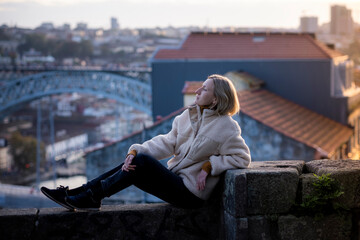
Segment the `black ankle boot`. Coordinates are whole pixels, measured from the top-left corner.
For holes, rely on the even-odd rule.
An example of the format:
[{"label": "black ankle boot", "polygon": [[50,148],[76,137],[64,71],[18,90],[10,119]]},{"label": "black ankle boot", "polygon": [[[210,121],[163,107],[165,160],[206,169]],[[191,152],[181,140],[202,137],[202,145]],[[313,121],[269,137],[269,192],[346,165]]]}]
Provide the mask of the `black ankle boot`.
[{"label": "black ankle boot", "polygon": [[65,198],[66,203],[75,209],[84,210],[91,210],[96,211],[100,210],[101,204],[101,200],[95,200],[95,197],[94,199],[93,194],[90,189],[86,191],[74,196],[69,196]]},{"label": "black ankle boot", "polygon": [[68,189],[67,191],[67,195],[70,196],[74,196],[81,193],[82,192],[86,191],[87,189],[85,184],[81,186],[73,189]]},{"label": "black ankle boot", "polygon": [[101,205],[101,201],[104,197],[104,196],[102,188],[100,181],[98,184],[74,196],[69,196],[65,198],[66,203],[73,207],[73,208],[83,210],[100,210]]},{"label": "black ankle boot", "polygon": [[70,206],[65,200],[66,197],[69,196],[69,188],[67,187],[61,186],[56,189],[49,189],[45,187],[41,187],[41,189],[42,193],[50,199],[64,207],[72,211],[74,211],[74,207]]}]

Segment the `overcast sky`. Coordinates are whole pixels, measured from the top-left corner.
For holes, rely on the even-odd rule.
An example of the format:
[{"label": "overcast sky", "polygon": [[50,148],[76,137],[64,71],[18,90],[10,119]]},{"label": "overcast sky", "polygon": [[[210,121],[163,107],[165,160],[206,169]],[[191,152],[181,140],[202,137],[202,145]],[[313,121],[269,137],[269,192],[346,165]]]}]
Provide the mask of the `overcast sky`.
[{"label": "overcast sky", "polygon": [[179,26],[198,26],[221,27],[225,26],[244,27],[298,28],[300,16],[317,16],[319,24],[330,21],[330,5],[335,4],[343,5],[353,10],[353,18],[356,22],[360,23],[360,0],[340,0],[336,1],[328,0],[0,0],[0,25],[5,24],[12,26],[35,28],[44,22],[52,22],[56,27],[68,23],[74,28],[78,22],[86,22],[90,28],[102,27],[106,29],[110,28],[110,17],[117,17],[121,28],[154,27]]}]

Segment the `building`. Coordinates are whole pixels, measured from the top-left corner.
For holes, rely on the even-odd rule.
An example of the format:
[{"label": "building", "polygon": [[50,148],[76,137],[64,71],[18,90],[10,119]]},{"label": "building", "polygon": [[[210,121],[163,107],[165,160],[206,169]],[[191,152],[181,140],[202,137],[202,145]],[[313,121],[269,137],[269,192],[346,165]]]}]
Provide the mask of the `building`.
[{"label": "building", "polygon": [[[243,130],[242,135],[250,149],[253,161],[267,161],[275,159],[283,159],[292,160],[301,159],[306,161],[323,158],[332,159],[342,159],[350,157],[358,158],[357,149],[359,149],[360,143],[357,139],[352,139],[353,130],[349,127],[339,123],[267,91],[268,90],[261,89],[259,85],[255,86],[249,85],[248,89],[242,88],[237,88],[241,110],[239,115],[235,115],[234,119],[238,121]],[[195,99],[194,89],[201,87],[202,83],[193,81],[190,85],[187,81],[183,90],[184,98],[193,103]],[[348,144],[353,141],[354,145]],[[234,82],[233,78],[229,78]]]},{"label": "building", "polygon": [[84,31],[88,29],[87,23],[82,22],[78,22],[80,23],[77,23],[75,30],[79,31],[83,30],[81,31]]},{"label": "building", "polygon": [[[11,169],[12,157],[9,153],[9,147],[7,146],[0,146],[0,170],[7,170]],[[0,141],[1,143],[1,139]]]},{"label": "building", "polygon": [[304,33],[316,33],[318,29],[318,18],[316,17],[307,17],[305,16],[300,18],[300,31]]},{"label": "building", "polygon": [[181,91],[186,81],[196,81],[205,80],[207,76],[214,73],[223,74],[233,71],[244,71],[265,82],[264,88],[282,97],[343,124],[348,124],[350,102],[358,103],[359,90],[353,84],[352,75],[353,65],[347,56],[327,46],[319,41],[311,34],[287,33],[217,33],[195,32],[190,34],[178,48],[168,48],[158,49],[151,58],[152,70],[153,114],[154,120],[157,115],[164,116],[183,106],[183,99]]},{"label": "building", "polygon": [[352,75],[353,69],[353,64],[349,57],[331,48],[317,40],[313,34],[285,33],[218,33],[195,32],[189,35],[178,48],[167,48],[159,49],[155,52],[151,62],[152,66],[153,117],[164,116],[182,107],[184,101],[180,89],[184,88],[185,82],[198,81],[204,81],[208,75],[216,73],[224,75],[229,72],[245,72],[264,82],[262,89],[317,114],[323,116],[344,126],[349,126],[353,128],[352,136],[348,138],[348,143],[344,148],[344,156],[357,156],[358,147],[360,116],[360,90],[354,84]]},{"label": "building", "polygon": [[338,5],[334,5],[332,6],[331,7],[331,15],[330,30],[331,34],[336,35],[352,35],[354,31],[354,25],[352,17],[352,11],[344,6]]},{"label": "building", "polygon": [[27,63],[37,62],[38,64],[39,62],[46,63],[51,63],[55,62],[55,58],[49,55],[48,56],[44,56],[41,52],[34,50],[36,49],[31,49],[28,51],[24,52],[23,56],[22,57],[22,62]]},{"label": "building", "polygon": [[117,18],[113,17],[111,19],[111,30],[119,30],[119,26],[120,28]]},{"label": "building", "polygon": [[49,22],[45,22],[41,24],[39,28],[49,31],[54,29],[54,27],[53,23]]},{"label": "building", "polygon": [[[53,156],[55,160],[66,159],[70,156],[80,151],[80,152],[88,146],[88,137],[87,133],[72,133],[68,134],[67,135],[66,130],[62,130],[58,132],[57,131],[56,141],[52,147],[51,143],[46,143],[45,152],[46,150],[46,158],[49,162]],[[62,133],[67,136],[63,138],[58,134]]]}]

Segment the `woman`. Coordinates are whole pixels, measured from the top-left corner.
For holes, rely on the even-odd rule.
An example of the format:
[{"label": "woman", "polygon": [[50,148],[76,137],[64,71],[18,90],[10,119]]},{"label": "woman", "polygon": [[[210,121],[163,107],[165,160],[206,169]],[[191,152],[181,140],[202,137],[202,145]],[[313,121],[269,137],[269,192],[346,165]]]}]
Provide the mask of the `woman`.
[{"label": "woman", "polygon": [[[239,111],[239,104],[236,91],[230,80],[220,75],[211,75],[196,92],[196,103],[174,119],[171,131],[165,135],[159,135],[141,144],[135,144],[130,147],[124,163],[82,186],[71,190],[66,187],[61,187],[53,190],[42,187],[42,192],[52,200],[71,210],[77,209],[100,210],[101,200],[114,194],[131,185],[135,186],[175,206],[185,208],[198,208],[209,198],[212,191],[219,180],[219,175],[228,169],[247,168],[251,160],[250,152],[241,135],[241,130],[237,122],[230,117]],[[167,169],[157,161],[172,156],[173,158],[167,162]]]}]

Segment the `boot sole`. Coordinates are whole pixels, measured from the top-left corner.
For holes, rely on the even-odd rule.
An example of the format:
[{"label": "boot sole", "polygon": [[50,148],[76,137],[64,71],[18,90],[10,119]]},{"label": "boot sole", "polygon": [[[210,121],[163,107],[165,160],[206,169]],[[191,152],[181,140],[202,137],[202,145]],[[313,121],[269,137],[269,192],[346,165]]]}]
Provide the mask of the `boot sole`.
[{"label": "boot sole", "polygon": [[46,192],[41,189],[41,192],[47,197],[58,204],[62,206],[71,211],[75,211],[75,208],[70,205],[66,203],[65,199],[64,198],[64,203],[57,200],[50,195]]}]

